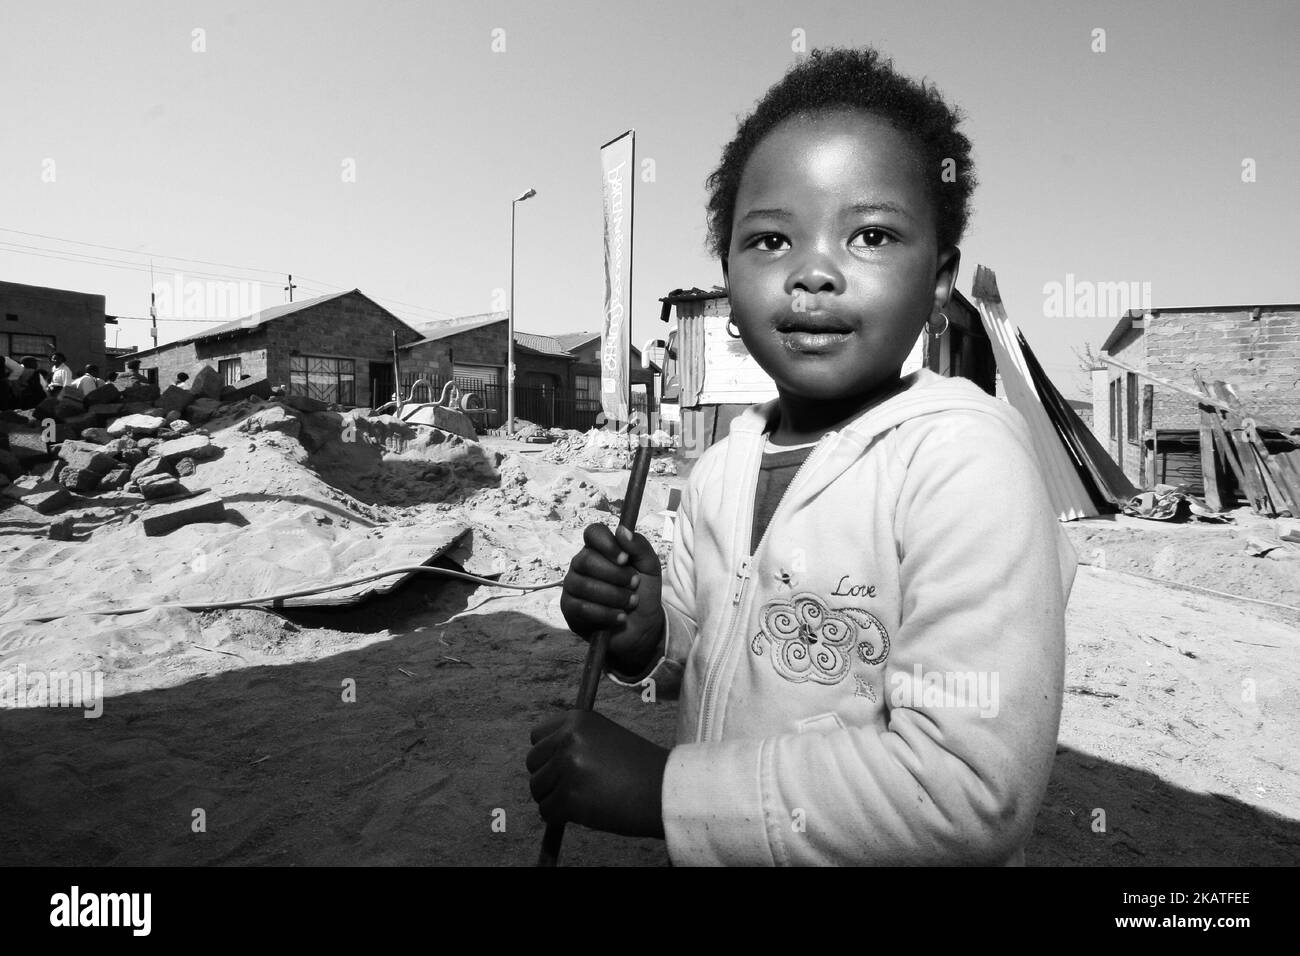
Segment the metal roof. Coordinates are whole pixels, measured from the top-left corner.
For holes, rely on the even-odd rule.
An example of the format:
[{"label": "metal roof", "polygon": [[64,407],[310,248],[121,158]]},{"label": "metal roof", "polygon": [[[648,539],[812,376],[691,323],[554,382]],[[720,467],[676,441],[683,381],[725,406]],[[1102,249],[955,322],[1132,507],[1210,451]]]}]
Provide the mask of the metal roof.
[{"label": "metal roof", "polygon": [[1199,313],[1217,314],[1222,313],[1253,312],[1257,310],[1261,312],[1300,312],[1300,304],[1276,304],[1272,305],[1239,305],[1205,306],[1170,308],[1155,308],[1126,311],[1101,346],[1101,352],[1108,352],[1133,325],[1135,320],[1140,320],[1147,314],[1157,316],[1163,313],[1188,314]]},{"label": "metal roof", "polygon": [[399,347],[406,349],[425,343],[436,341],[468,331],[506,322],[507,316],[493,314],[486,318],[474,321],[449,320],[445,323],[429,324],[424,326],[422,330],[425,334],[425,338]]},{"label": "metal roof", "polygon": [[[147,355],[182,344],[192,343],[251,332],[277,319],[306,310],[326,302],[349,295],[358,294],[386,313],[393,314],[376,303],[358,289],[351,290],[280,305],[261,310],[248,316],[217,325],[202,332],[157,346],[139,350],[137,356]],[[395,316],[391,316],[397,321],[402,322]]]},{"label": "metal roof", "polygon": [[568,349],[564,347],[557,337],[534,333],[521,332],[516,330],[514,334],[516,345],[522,345],[538,352],[565,357],[570,357]]},{"label": "metal roof", "polygon": [[562,348],[566,351],[572,351],[583,346],[593,340],[601,338],[602,333],[598,331],[594,332],[589,332],[566,333],[554,336]]}]

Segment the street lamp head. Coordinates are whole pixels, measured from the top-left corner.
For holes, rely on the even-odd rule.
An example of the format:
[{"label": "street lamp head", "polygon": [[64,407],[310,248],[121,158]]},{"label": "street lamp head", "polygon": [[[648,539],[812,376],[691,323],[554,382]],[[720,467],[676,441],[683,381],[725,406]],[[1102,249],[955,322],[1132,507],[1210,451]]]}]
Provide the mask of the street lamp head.
[{"label": "street lamp head", "polygon": [[536,195],[536,189],[530,188],[514,201],[518,202],[526,200]]}]

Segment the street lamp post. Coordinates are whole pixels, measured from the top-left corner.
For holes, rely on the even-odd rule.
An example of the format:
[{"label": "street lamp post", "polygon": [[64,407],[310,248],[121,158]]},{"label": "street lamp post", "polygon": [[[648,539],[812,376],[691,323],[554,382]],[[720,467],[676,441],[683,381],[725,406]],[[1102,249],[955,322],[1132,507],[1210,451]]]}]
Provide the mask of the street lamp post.
[{"label": "street lamp post", "polygon": [[536,195],[535,189],[531,188],[512,201],[511,228],[510,285],[510,295],[508,320],[507,367],[507,434],[513,436],[515,429],[515,374],[514,351],[514,290],[516,205]]}]

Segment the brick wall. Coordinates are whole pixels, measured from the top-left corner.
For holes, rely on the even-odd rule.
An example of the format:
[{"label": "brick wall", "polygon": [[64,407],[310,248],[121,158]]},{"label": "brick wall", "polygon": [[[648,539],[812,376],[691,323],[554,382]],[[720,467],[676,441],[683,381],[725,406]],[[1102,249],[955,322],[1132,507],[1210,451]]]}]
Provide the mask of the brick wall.
[{"label": "brick wall", "polygon": [[[355,406],[372,408],[370,362],[391,365],[394,330],[400,345],[419,339],[419,334],[363,296],[354,292],[278,319],[266,325],[266,370],[272,384],[289,384],[294,350],[303,356],[348,359],[354,362],[355,384]],[[390,398],[385,394],[374,404],[381,404]]]},{"label": "brick wall", "polygon": [[[504,384],[507,359],[507,324],[504,320],[498,323],[474,329],[402,350],[403,372],[418,368],[426,376],[447,379],[453,376],[453,363],[492,366],[499,369],[500,379]],[[516,365],[521,366],[522,354],[516,353]]]},{"label": "brick wall", "polygon": [[[55,348],[66,356],[70,367],[78,374],[86,364],[98,364],[102,376],[110,370],[105,361],[105,296],[6,282],[0,282],[0,352],[8,352],[11,340],[8,334],[50,336],[55,338]],[[41,362],[43,367],[48,367],[48,352],[32,352],[18,347],[12,357],[16,360],[26,354],[34,354]]]},{"label": "brick wall", "polygon": [[[1262,310],[1259,319],[1252,319],[1249,308],[1235,311],[1210,313],[1157,312],[1148,322],[1144,332],[1146,368],[1151,374],[1194,388],[1191,371],[1196,368],[1207,383],[1218,378],[1233,385],[1245,406],[1284,427],[1300,427],[1300,312]],[[1152,427],[1163,428],[1198,428],[1199,416],[1195,400],[1156,386]]]},{"label": "brick wall", "polygon": [[[392,365],[393,331],[398,333],[398,342],[404,344],[419,339],[419,334],[360,294],[350,293],[274,320],[248,334],[201,343],[181,343],[139,355],[142,372],[156,367],[161,388],[172,383],[178,371],[186,371],[193,377],[197,369],[206,363],[219,370],[221,359],[240,358],[241,372],[254,377],[267,376],[272,385],[289,385],[293,351],[305,356],[350,359],[354,364],[356,406],[371,407],[370,362]],[[128,356],[115,363],[119,371]],[[379,403],[389,400],[387,396],[380,396]]]}]

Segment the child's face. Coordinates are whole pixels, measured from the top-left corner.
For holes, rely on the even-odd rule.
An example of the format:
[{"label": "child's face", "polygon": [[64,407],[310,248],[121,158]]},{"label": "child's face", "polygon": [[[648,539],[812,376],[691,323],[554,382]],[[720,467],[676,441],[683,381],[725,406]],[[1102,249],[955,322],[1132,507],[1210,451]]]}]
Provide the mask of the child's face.
[{"label": "child's face", "polygon": [[819,401],[840,401],[865,396],[893,382],[929,316],[948,301],[959,257],[956,249],[937,249],[935,216],[912,145],[896,129],[867,112],[843,110],[790,119],[773,130],[758,145],[747,162],[738,191],[729,257],[725,265],[732,314],[749,351],[785,394]]}]

